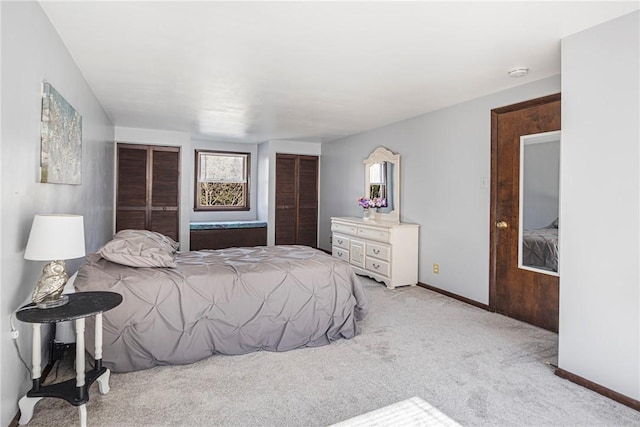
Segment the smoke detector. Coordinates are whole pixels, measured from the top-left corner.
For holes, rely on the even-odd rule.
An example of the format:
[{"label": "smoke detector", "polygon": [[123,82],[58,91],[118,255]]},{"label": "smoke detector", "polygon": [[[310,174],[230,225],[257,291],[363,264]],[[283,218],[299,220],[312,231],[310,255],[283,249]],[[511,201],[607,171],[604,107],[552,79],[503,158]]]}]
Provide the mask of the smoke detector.
[{"label": "smoke detector", "polygon": [[514,78],[518,78],[526,76],[529,72],[529,68],[527,67],[518,67],[508,71],[508,76]]}]

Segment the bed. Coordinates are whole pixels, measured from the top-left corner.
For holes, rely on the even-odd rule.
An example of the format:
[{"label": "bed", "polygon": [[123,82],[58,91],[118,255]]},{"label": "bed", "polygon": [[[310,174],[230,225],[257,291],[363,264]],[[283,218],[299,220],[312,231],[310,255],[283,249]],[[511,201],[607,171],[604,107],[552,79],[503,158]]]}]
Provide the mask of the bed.
[{"label": "bed", "polygon": [[[337,339],[354,337],[361,331],[358,322],[367,314],[369,305],[360,282],[348,264],[321,251],[302,246],[270,246],[176,253],[177,244],[169,239],[166,243],[156,241],[169,238],[150,232],[127,230],[119,233],[98,252],[87,256],[87,261],[79,270],[74,285],[77,292],[102,290],[116,292],[123,296],[123,304],[103,314],[103,365],[116,372],[127,372],[163,365],[192,363],[215,354],[242,354],[260,350],[285,351],[301,347],[326,345]],[[87,318],[86,346],[90,354],[93,347],[93,326]]]},{"label": "bed", "polygon": [[526,266],[533,267],[555,272],[558,272],[558,221],[557,219],[548,226],[541,229],[523,230],[523,251],[522,264]]}]

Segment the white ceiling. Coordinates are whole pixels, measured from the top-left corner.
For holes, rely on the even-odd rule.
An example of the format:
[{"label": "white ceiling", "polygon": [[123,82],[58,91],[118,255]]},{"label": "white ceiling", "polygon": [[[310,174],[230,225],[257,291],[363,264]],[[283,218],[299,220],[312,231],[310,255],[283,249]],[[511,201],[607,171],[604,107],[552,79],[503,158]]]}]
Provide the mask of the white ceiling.
[{"label": "white ceiling", "polygon": [[[201,137],[224,141],[257,142],[273,139],[324,141],[364,131],[558,73],[560,69],[560,38],[638,9],[640,2],[566,2],[554,1],[532,2],[329,2],[223,2],[205,1],[185,2],[119,1],[64,2],[46,1],[40,3],[66,44],[90,86],[116,126],[185,131]],[[517,79],[507,77],[507,70],[523,65],[532,69],[528,77]]]}]

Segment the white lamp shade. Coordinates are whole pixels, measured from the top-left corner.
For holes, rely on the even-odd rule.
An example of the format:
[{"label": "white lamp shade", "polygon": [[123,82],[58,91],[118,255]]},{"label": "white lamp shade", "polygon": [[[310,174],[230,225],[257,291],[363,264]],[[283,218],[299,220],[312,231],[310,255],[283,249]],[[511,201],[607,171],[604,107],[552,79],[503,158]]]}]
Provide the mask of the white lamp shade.
[{"label": "white lamp shade", "polygon": [[41,261],[64,260],[78,258],[85,256],[85,246],[83,216],[77,215],[57,214],[59,215],[35,215],[24,255],[24,259]]}]

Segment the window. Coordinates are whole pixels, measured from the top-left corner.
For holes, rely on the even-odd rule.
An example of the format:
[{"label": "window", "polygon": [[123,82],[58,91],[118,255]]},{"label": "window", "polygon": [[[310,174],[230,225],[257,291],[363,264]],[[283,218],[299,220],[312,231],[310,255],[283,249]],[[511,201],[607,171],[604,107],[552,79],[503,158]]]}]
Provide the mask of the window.
[{"label": "window", "polygon": [[195,210],[249,210],[249,169],[250,153],[240,153],[196,150],[195,187]]},{"label": "window", "polygon": [[382,198],[387,198],[386,184],[387,168],[387,162],[383,162],[379,163],[375,163],[371,165],[369,169],[370,190],[369,199]]}]

